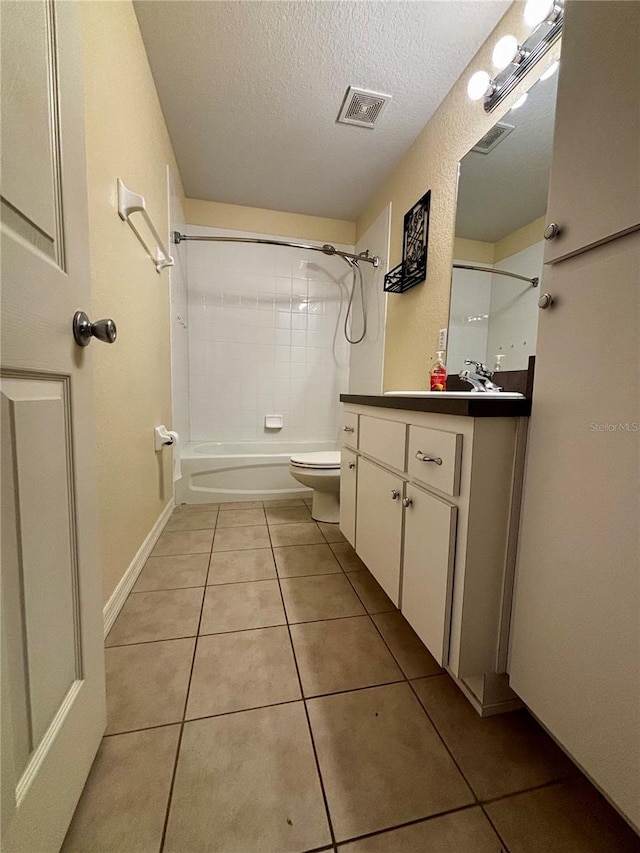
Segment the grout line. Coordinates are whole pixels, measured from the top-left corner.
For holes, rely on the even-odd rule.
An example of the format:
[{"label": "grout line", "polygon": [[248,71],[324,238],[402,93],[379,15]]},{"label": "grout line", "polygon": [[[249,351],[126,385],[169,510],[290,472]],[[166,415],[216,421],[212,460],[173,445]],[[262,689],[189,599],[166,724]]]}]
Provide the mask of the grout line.
[{"label": "grout line", "polygon": [[[173,794],[182,742],[184,731],[184,723],[190,690],[198,643],[197,637],[195,640],[184,703],[176,753],[171,779],[164,821],[159,849],[159,853],[163,852],[165,843]],[[203,593],[196,635],[199,635],[203,612],[206,588]],[[209,562],[213,546],[213,538],[209,555]]]},{"label": "grout line", "polygon": [[[307,706],[294,644],[291,632],[291,628],[279,577],[278,578],[278,584],[287,623],[287,629],[301,695],[316,767],[317,777],[320,785],[333,851],[337,850],[336,838],[329,808],[328,800],[323,779]],[[271,533],[269,530],[269,536],[273,554],[273,544],[271,538]]]},{"label": "grout line", "polygon": [[486,810],[482,804],[480,807],[482,812],[498,839],[501,845],[501,853],[509,853],[509,849],[500,833]]}]

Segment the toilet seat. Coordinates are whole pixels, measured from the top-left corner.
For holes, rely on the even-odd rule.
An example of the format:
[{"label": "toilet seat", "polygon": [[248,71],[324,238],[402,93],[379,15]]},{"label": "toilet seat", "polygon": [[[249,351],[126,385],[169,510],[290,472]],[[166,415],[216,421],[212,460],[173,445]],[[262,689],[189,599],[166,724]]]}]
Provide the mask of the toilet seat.
[{"label": "toilet seat", "polygon": [[321,452],[302,453],[293,455],[290,460],[291,465],[301,468],[323,470],[339,470],[340,466],[341,456],[340,451],[323,451]]}]

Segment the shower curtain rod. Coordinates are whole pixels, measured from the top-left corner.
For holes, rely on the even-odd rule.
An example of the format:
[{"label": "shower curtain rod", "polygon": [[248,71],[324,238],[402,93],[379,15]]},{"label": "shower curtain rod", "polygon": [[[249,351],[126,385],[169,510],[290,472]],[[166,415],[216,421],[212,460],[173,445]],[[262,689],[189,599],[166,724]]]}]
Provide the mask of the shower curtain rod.
[{"label": "shower curtain rod", "polygon": [[454,263],[453,266],[454,269],[461,269],[484,272],[505,276],[528,282],[534,287],[538,287],[539,281],[539,277],[530,278],[513,273],[508,271],[496,269],[489,267],[483,267],[479,266]]},{"label": "shower curtain rod", "polygon": [[274,245],[318,251],[328,255],[337,255],[349,260],[362,261],[372,264],[375,269],[380,265],[380,257],[370,255],[368,248],[361,254],[355,254],[336,249],[333,245],[326,244],[321,247],[308,244],[257,238],[187,235],[174,231],[172,237],[172,242],[178,244],[184,241],[223,242],[232,242],[262,244]]}]

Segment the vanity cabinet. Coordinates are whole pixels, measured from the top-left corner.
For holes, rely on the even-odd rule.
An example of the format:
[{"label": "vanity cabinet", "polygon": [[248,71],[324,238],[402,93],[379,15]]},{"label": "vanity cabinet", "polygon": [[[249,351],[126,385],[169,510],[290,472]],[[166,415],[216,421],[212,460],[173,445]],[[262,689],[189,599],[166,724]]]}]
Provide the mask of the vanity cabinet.
[{"label": "vanity cabinet", "polygon": [[414,484],[407,484],[404,503],[405,515],[404,548],[401,609],[405,617],[441,666],[446,663],[448,651],[453,581],[457,508]]},{"label": "vanity cabinet", "polygon": [[404,481],[401,477],[361,457],[358,466],[358,495],[356,511],[356,551],[381,586],[396,606],[400,604],[400,571],[402,544]]},{"label": "vanity cabinet", "polygon": [[344,447],[341,452],[340,499],[340,529],[350,545],[355,546],[356,504],[357,464],[358,458],[355,452]]},{"label": "vanity cabinet", "polygon": [[640,226],[640,66],[637,59],[640,24],[640,2],[601,2],[570,0],[565,9],[547,219],[547,223],[556,223],[560,229],[558,235],[545,243],[545,263],[554,263]]},{"label": "vanity cabinet", "polygon": [[519,505],[521,459],[525,430],[523,417],[468,417],[377,407],[347,404],[346,414],[358,417],[358,448],[342,450],[347,466],[356,457],[356,467],[345,472],[349,479],[356,470],[355,532],[353,528],[353,487],[350,478],[345,486],[346,501],[341,507],[341,529],[383,589],[401,611],[438,662],[449,670],[479,713],[488,714],[507,710],[519,704],[507,685],[505,673],[515,532]]}]

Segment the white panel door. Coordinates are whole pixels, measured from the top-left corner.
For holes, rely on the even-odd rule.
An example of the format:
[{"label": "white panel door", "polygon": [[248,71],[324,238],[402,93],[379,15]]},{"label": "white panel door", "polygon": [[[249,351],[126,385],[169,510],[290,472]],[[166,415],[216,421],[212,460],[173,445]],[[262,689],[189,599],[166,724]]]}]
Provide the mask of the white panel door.
[{"label": "white panel door", "polygon": [[407,485],[406,496],[408,505],[405,512],[405,529],[401,609],[404,616],[433,655],[440,665],[446,665],[448,656],[457,511],[455,507],[412,485]]},{"label": "white panel door", "polygon": [[90,311],[90,301],[80,34],[76,3],[4,0],[0,5],[2,32],[2,175],[1,179],[2,267],[2,373],[0,379],[2,478],[1,510],[2,658],[2,751],[1,760],[2,850],[6,853],[43,853],[59,850],[100,741],[105,725],[103,634],[97,538],[91,349],[81,349],[73,340],[71,324],[75,310]]},{"label": "white panel door", "polygon": [[358,461],[358,492],[356,526],[356,552],[397,607],[399,605],[403,510],[402,503],[404,481],[397,476],[360,457]]},{"label": "white panel door", "polygon": [[639,378],[640,304],[640,232],[616,240],[552,267],[545,272],[545,284],[557,303],[540,315],[533,410],[531,415],[508,672],[511,686],[573,757],[636,826],[640,827],[640,572],[639,538],[640,388]]}]

